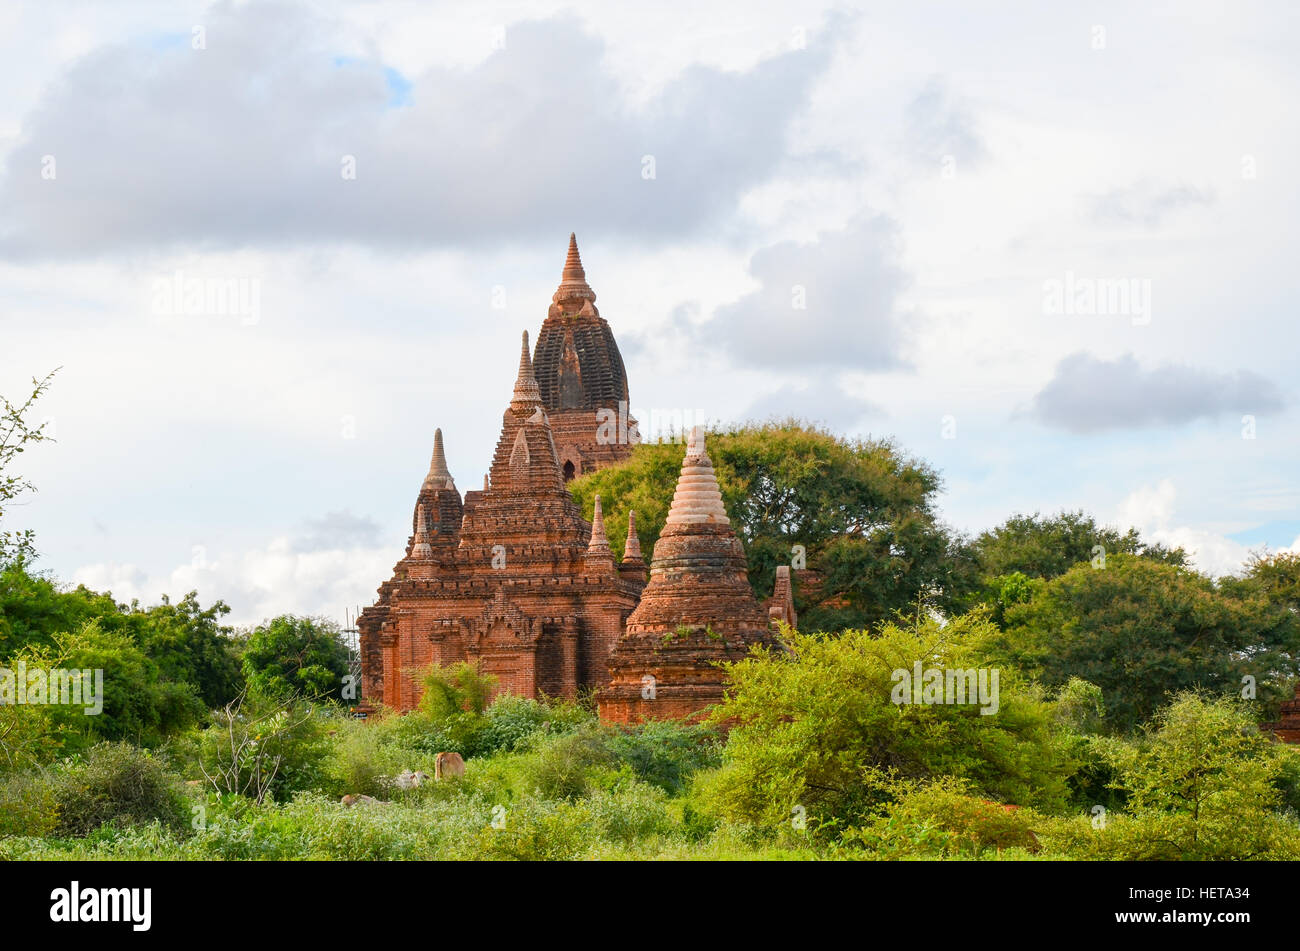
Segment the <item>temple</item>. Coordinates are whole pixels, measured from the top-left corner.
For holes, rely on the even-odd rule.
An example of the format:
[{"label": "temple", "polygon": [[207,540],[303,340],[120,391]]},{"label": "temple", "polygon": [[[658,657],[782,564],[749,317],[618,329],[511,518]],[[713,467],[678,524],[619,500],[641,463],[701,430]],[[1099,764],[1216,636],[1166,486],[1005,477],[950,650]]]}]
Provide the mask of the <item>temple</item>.
[{"label": "temple", "polygon": [[448,469],[441,430],[435,430],[431,464],[417,494],[405,554],[359,619],[363,704],[407,711],[418,705],[421,673],[431,665],[470,661],[497,678],[497,690],[527,697],[574,697],[581,691],[595,691],[602,718],[616,723],[692,716],[721,699],[724,683],[717,661],[740,659],[753,644],[776,644],[775,628],[795,621],[788,571],[778,574],[776,592],[765,610],[754,596],[746,576],[744,552],[726,514],[702,434],[692,432],[668,520],[655,546],[648,578],[633,514],[629,519],[623,559],[615,563],[598,497],[590,523],[583,518],[566,485],[568,479],[627,459],[638,436],[629,412],[625,368],[609,325],[599,314],[572,235],[560,284],[531,355],[525,331],[516,378],[484,488],[460,493]]}]

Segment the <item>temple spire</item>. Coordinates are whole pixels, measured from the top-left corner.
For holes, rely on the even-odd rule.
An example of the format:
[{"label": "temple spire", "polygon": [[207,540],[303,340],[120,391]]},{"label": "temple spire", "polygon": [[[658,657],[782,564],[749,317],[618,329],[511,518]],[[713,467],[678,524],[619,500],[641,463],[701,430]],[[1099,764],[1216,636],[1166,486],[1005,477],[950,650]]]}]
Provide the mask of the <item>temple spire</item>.
[{"label": "temple spire", "polygon": [[576,235],[571,233],[568,249],[560,283],[553,297],[553,304],[551,310],[552,314],[574,315],[579,313],[598,316],[594,303],[597,296],[587,282],[576,241]]},{"label": "temple spire", "polygon": [[585,275],[576,241],[576,233],[571,232],[569,244],[562,276],[563,281],[585,281]]},{"label": "temple spire", "polygon": [[623,564],[636,563],[643,563],[643,557],[635,525],[635,511],[629,511],[628,530],[624,551]]},{"label": "temple spire", "polygon": [[605,529],[600,496],[596,495],[595,497],[591,536],[588,548],[588,554],[606,554],[611,553]]},{"label": "temple spire", "polygon": [[518,374],[510,407],[517,411],[530,411],[535,406],[540,406],[542,402],[538,384],[533,368],[529,348],[528,334],[526,330],[522,333],[522,346]]},{"label": "temple spire", "polygon": [[455,489],[454,481],[448,469],[445,457],[441,429],[437,428],[434,435],[434,447],[429,471],[424,483],[425,487],[431,489]]},{"label": "temple spire", "polygon": [[424,504],[420,503],[417,507],[417,522],[411,556],[418,559],[432,557],[432,548],[428,540],[426,515]]},{"label": "temple spire", "polygon": [[664,528],[700,524],[730,525],[711,461],[706,450],[704,433],[698,426],[691,431],[679,479]]}]

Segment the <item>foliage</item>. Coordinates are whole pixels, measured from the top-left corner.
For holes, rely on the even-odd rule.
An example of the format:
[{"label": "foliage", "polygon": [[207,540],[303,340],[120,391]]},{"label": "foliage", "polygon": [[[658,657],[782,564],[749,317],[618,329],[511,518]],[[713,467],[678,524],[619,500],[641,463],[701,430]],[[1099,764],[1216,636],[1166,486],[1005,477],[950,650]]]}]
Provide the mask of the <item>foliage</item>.
[{"label": "foliage", "polygon": [[987,648],[997,629],[979,613],[958,618],[942,626],[929,616],[907,626],[884,624],[876,632],[848,631],[836,638],[798,634],[792,635],[789,655],[765,650],[728,668],[733,682],[727,699],[713,711],[713,722],[732,724],[721,770],[710,778],[703,800],[720,815],[772,828],[786,825],[796,807],[803,807],[810,824],[855,820],[876,808],[879,793],[862,780],[867,769],[893,769],[901,779],[917,780],[948,775],[968,779],[982,794],[1012,803],[1058,806],[1064,799],[1067,766],[1053,730],[1052,706],[1010,668],[999,670],[999,705],[994,715],[983,715],[977,705],[950,703],[893,703],[894,671],[912,672],[918,660],[927,668],[962,670],[991,667]]},{"label": "foliage", "polygon": [[1209,699],[1195,692],[1184,692],[1156,714],[1148,729],[1151,741],[1121,759],[1121,782],[1130,792],[1130,810],[1136,817],[1148,819],[1159,813],[1161,834],[1149,847],[1163,857],[1231,859],[1250,859],[1272,853],[1280,844],[1277,810],[1281,799],[1275,783],[1282,769],[1270,739],[1261,733],[1250,714],[1238,700]]},{"label": "foliage", "polygon": [[134,602],[127,617],[136,622],[132,625],[139,648],[157,664],[162,677],[173,682],[193,685],[206,709],[221,706],[235,698],[244,685],[243,673],[234,652],[230,628],[220,624],[220,618],[229,613],[230,608],[220,600],[205,610],[199,603],[196,591],[191,591],[175,604],[164,594],[161,605],[141,610]]},{"label": "foliage", "polygon": [[1015,514],[1000,526],[980,534],[973,545],[982,577],[993,578],[1018,573],[1028,578],[1048,580],[1060,576],[1075,566],[1093,560],[1099,545],[1106,558],[1119,554],[1140,556],[1162,563],[1181,567],[1186,565],[1187,555],[1181,548],[1170,549],[1156,543],[1145,542],[1133,527],[1123,534],[1112,528],[1097,525],[1095,519],[1081,511],[1063,511],[1052,516]]},{"label": "foliage", "polygon": [[[45,432],[45,422],[33,426],[28,418],[35,403],[49,387],[57,370],[49,373],[42,379],[32,378],[33,390],[20,405],[0,395],[0,521],[16,498],[35,489],[30,481],[14,473],[11,468],[15,458],[30,446],[52,438]],[[33,536],[31,531],[16,531],[0,526],[0,566],[16,561],[29,560],[33,554]]]},{"label": "foliage", "polygon": [[[29,645],[5,661],[15,671],[21,664],[29,671],[75,670],[83,672],[83,703],[17,704],[0,708],[0,744],[10,764],[44,762],[57,751],[72,752],[102,741],[129,740],[144,747],[158,745],[169,734],[193,724],[203,715],[203,708],[192,686],[162,678],[156,664],[125,634],[100,629],[98,621],[87,621],[78,632],[56,636],[50,647]],[[102,671],[102,708],[97,714],[88,711],[98,671]]]},{"label": "foliage", "polygon": [[306,698],[342,700],[345,680],[349,672],[349,653],[336,623],[325,619],[283,615],[253,629],[243,646],[242,661],[243,673],[249,687],[261,695],[286,697],[299,696]]},{"label": "foliage", "polygon": [[1124,812],[1111,812],[1098,817],[1073,817],[1048,823],[1042,832],[1053,848],[1080,858],[1138,860],[1227,860],[1300,858],[1300,824],[1279,810],[1282,804],[1281,781],[1295,751],[1279,748],[1257,728],[1241,702],[1189,691],[1180,694],[1153,718],[1141,742],[1112,741],[1107,752],[1116,770],[1115,785],[1128,793]]},{"label": "foliage", "polygon": [[160,605],[145,609],[136,604],[118,605],[110,595],[94,592],[82,586],[63,591],[52,579],[33,573],[24,561],[15,561],[0,568],[0,658],[11,659],[25,649],[51,648],[68,632],[80,630],[92,621],[98,630],[119,640],[126,638],[154,664],[154,679],[176,685],[193,685],[204,709],[232,700],[242,684],[242,674],[234,656],[230,629],[221,625],[219,619],[230,611],[220,600],[205,610],[198,602],[196,592],[191,592],[175,605],[164,595]]},{"label": "foliage", "polygon": [[1244,589],[1260,593],[1271,602],[1287,609],[1293,613],[1300,613],[1300,552],[1288,552],[1271,553],[1263,552],[1252,555],[1248,561],[1239,584]]},{"label": "foliage", "polygon": [[573,733],[548,738],[534,751],[521,758],[522,787],[536,797],[547,799],[576,799],[595,788],[607,777],[594,768],[614,766],[615,758],[608,746],[608,729],[592,722]]},{"label": "foliage", "polygon": [[158,759],[144,751],[125,743],[104,743],[92,748],[81,758],[53,774],[52,793],[57,812],[57,832],[69,835],[86,835],[105,823],[134,824],[157,820],[173,828],[182,828],[186,813],[176,780]]},{"label": "foliage", "polygon": [[280,800],[295,792],[319,787],[325,773],[324,762],[328,752],[324,722],[327,716],[320,708],[302,700],[287,701],[247,691],[213,714],[212,723],[202,734],[199,752],[199,765],[205,779],[217,793],[246,796],[259,803],[269,798]]},{"label": "foliage", "polygon": [[50,778],[46,771],[37,769],[26,769],[0,774],[0,838],[11,836],[52,836],[58,827],[59,807]]},{"label": "foliage", "polygon": [[433,665],[425,671],[422,677],[423,691],[419,704],[420,709],[435,720],[445,718],[461,712],[480,714],[485,710],[498,679],[493,675],[480,672],[476,664],[460,662],[444,667]]},{"label": "foliage", "polygon": [[[791,563],[796,545],[801,545],[817,580],[796,578],[795,599],[805,630],[837,630],[874,623],[922,601],[948,608],[970,583],[961,546],[940,524],[933,504],[941,483],[936,473],[923,463],[905,456],[888,440],[853,441],[792,421],[710,434],[707,442],[727,510],[746,551],[749,580],[759,598],[771,596],[777,566]],[[628,462],[586,475],[569,484],[574,497],[587,513],[593,509],[595,495],[600,494],[607,525],[626,524],[629,509],[637,512],[637,528],[643,551],[650,552],[663,526],[680,469],[683,447],[679,444],[638,444]],[[621,558],[623,533],[610,530],[611,546]]]},{"label": "foliage", "polygon": [[1015,849],[1037,854],[1041,847],[1032,827],[1042,818],[1032,810],[989,801],[973,794],[969,781],[950,776],[923,782],[907,782],[885,775],[868,778],[879,785],[889,799],[879,812],[862,825],[846,829],[840,840],[842,846],[857,846],[876,853],[880,858],[895,859],[918,855],[950,855],[980,858],[988,851]]},{"label": "foliage", "polygon": [[1048,686],[1062,686],[1075,676],[1101,687],[1111,728],[1127,732],[1151,717],[1173,692],[1200,686],[1221,693],[1240,693],[1245,675],[1255,676],[1261,698],[1276,698],[1286,691],[1300,648],[1300,622],[1256,593],[1240,597],[1218,589],[1213,581],[1190,570],[1136,556],[1108,556],[1104,570],[1081,564],[1045,584],[1031,602],[1008,609],[1002,652],[1004,662],[1035,671]]},{"label": "foliage", "polygon": [[665,721],[652,721],[614,734],[607,743],[610,753],[631,767],[640,779],[674,795],[683,792],[691,775],[702,770],[716,768],[721,762],[721,744],[718,734],[706,726]]}]

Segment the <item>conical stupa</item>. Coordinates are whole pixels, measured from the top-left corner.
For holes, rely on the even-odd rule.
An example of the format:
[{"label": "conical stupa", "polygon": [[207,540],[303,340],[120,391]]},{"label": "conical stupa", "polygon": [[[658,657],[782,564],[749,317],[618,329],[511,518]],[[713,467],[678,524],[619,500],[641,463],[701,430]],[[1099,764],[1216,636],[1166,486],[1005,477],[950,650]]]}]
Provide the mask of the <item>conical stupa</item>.
[{"label": "conical stupa", "polygon": [[743,659],[753,644],[776,644],[769,623],[748,582],[744,550],[729,522],[702,431],[692,431],[667,521],[655,545],[648,584],[609,660],[610,684],[596,695],[602,720],[628,723],[695,716],[723,698],[725,674],[716,663]]}]

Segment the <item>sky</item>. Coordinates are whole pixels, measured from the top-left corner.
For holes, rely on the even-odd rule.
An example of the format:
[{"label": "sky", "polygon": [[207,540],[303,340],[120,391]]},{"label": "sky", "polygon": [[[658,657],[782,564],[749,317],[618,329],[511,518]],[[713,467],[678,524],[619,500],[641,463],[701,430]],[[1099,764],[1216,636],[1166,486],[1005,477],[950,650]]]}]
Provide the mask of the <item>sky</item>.
[{"label": "sky", "polygon": [[9,527],[34,529],[43,570],[145,604],[193,591],[231,606],[230,622],[249,625],[283,612],[336,617],[370,602],[402,552],[436,427],[443,429],[449,466],[462,492],[483,482],[517,367],[519,334],[544,320],[571,233],[627,363],[633,415],[726,423],[793,415],[855,437],[888,438],[941,473],[940,516],[957,531],[975,534],[1019,513],[1083,509],[1104,522],[1189,551],[1200,570],[1232,574],[1254,550],[1300,550],[1300,412],[1296,389],[1300,125],[1291,120],[1300,90],[1300,8],[1284,2],[865,4],[746,2],[575,3],[255,2],[77,3],[12,0],[0,15],[0,394],[20,398],[30,378],[60,368],[36,415],[55,438],[19,458],[38,491],[4,513]]}]

